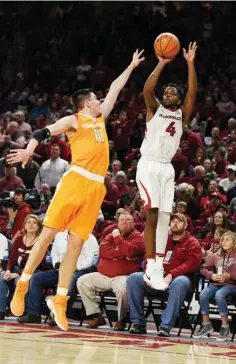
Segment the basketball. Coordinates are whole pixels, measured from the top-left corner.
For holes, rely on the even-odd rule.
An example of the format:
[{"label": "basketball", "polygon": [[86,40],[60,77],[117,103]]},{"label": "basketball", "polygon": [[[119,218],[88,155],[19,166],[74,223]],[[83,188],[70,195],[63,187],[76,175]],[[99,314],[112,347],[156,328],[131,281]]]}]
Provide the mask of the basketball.
[{"label": "basketball", "polygon": [[163,58],[171,59],[175,57],[178,53],[180,49],[180,43],[178,39],[174,34],[170,33],[161,33],[156,39],[154,43],[154,47],[155,53],[159,56]]}]

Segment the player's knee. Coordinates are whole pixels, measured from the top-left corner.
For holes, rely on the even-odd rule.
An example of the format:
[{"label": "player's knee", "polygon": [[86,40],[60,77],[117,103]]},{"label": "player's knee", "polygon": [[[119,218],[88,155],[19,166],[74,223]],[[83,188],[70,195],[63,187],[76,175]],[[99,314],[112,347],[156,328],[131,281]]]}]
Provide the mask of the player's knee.
[{"label": "player's knee", "polygon": [[76,234],[69,232],[69,241],[68,248],[71,249],[76,250],[80,250],[84,243],[84,240],[83,240],[76,235]]}]

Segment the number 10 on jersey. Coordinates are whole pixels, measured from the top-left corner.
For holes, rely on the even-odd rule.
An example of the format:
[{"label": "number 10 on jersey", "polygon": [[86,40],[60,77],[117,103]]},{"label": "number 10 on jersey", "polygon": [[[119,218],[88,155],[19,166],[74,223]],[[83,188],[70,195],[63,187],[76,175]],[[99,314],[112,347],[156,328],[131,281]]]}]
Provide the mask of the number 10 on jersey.
[{"label": "number 10 on jersey", "polygon": [[101,130],[97,129],[93,129],[95,136],[96,141],[99,142],[104,142],[104,140],[103,135]]}]

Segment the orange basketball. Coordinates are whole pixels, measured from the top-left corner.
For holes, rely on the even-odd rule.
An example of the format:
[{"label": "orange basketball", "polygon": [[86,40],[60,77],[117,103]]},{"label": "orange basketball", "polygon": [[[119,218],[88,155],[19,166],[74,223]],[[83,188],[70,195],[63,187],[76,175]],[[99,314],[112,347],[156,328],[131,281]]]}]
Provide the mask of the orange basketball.
[{"label": "orange basketball", "polygon": [[154,45],[155,53],[159,56],[163,58],[171,59],[175,57],[178,53],[180,49],[180,43],[178,39],[174,34],[170,33],[161,33],[156,39],[154,43]]}]

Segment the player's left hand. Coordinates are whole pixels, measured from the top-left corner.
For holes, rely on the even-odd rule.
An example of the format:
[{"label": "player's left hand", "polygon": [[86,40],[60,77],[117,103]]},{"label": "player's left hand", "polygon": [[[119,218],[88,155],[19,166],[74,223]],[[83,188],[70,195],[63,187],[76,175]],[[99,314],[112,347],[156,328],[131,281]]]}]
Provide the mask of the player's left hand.
[{"label": "player's left hand", "polygon": [[140,53],[138,49],[134,52],[133,57],[131,64],[132,67],[135,68],[138,66],[139,66],[140,63],[144,61],[145,57],[141,57],[144,51],[143,49]]},{"label": "player's left hand", "polygon": [[196,42],[190,42],[188,50],[188,53],[184,47],[183,50],[183,55],[186,60],[186,61],[191,63],[195,61],[194,60],[196,55],[197,46]]}]

